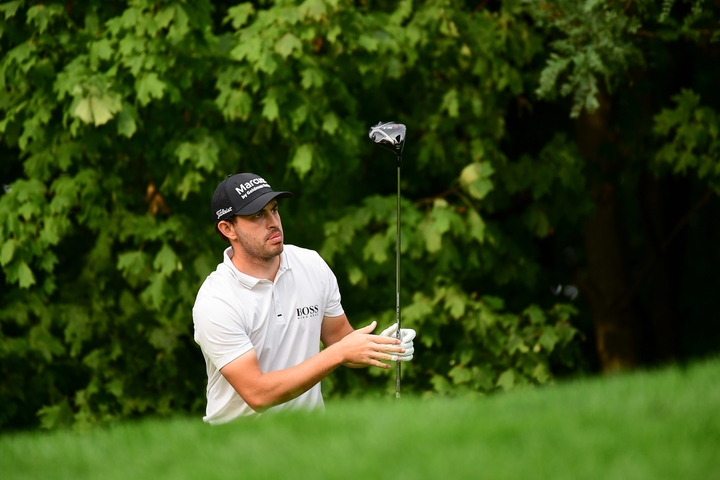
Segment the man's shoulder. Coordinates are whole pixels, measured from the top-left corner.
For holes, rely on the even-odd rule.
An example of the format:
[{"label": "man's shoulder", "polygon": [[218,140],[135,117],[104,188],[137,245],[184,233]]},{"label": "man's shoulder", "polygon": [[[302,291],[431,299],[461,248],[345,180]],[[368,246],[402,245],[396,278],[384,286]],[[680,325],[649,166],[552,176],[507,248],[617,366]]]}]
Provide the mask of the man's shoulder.
[{"label": "man's shoulder", "polygon": [[232,275],[227,266],[221,263],[217,266],[216,270],[210,273],[203,282],[198,292],[196,299],[196,303],[203,299],[207,299],[215,297],[222,298],[230,296],[233,290],[233,285],[234,283]]},{"label": "man's shoulder", "polygon": [[284,252],[288,255],[288,260],[293,261],[293,260],[302,262],[306,261],[311,262],[324,262],[324,261],[317,251],[310,249],[305,248],[294,245],[286,244],[284,247]]},{"label": "man's shoulder", "polygon": [[285,251],[287,252],[287,265],[291,271],[295,272],[295,279],[305,278],[310,285],[316,282],[324,282],[332,275],[332,271],[330,267],[317,251],[290,245],[286,245]]}]

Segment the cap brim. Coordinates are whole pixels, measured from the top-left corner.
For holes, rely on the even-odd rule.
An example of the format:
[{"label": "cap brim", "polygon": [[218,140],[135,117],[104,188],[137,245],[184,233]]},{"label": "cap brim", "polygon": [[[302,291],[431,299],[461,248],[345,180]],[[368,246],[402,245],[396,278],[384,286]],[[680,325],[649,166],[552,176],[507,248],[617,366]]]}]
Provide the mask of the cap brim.
[{"label": "cap brim", "polygon": [[268,192],[259,196],[247,205],[241,210],[235,212],[235,215],[252,215],[260,211],[271,201],[276,198],[288,198],[293,196],[292,192],[282,191],[277,192],[273,191],[274,192]]}]

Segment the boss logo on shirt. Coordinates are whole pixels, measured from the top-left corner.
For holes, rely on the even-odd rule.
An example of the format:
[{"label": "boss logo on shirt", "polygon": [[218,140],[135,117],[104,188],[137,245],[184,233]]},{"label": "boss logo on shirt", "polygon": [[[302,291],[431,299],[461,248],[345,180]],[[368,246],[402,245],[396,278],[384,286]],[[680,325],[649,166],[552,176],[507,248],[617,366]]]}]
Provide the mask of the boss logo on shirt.
[{"label": "boss logo on shirt", "polygon": [[319,305],[310,305],[312,306],[301,307],[296,309],[298,319],[303,319],[308,318],[319,315]]}]

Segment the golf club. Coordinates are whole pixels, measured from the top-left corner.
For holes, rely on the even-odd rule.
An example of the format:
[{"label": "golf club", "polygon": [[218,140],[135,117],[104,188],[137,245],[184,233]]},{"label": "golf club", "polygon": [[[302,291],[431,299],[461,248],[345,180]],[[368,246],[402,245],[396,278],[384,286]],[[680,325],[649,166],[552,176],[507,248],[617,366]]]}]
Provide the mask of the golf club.
[{"label": "golf club", "polygon": [[[402,158],[402,153],[405,143],[406,129],[405,125],[392,122],[380,122],[376,125],[371,127],[368,134],[370,139],[378,145],[394,152],[397,157],[397,191],[396,256],[396,320],[398,327],[396,333],[397,338],[401,340],[401,318],[400,295],[400,253],[401,231],[400,192],[400,181]],[[396,362],[396,398],[400,398],[401,361]]]}]

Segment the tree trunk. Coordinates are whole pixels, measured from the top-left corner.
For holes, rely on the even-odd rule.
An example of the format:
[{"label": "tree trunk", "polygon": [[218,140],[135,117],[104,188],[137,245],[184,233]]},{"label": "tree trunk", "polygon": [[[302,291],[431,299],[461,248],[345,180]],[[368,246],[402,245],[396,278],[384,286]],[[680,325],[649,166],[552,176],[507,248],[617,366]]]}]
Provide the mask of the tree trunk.
[{"label": "tree trunk", "polygon": [[625,295],[630,287],[628,268],[625,256],[627,236],[624,232],[622,211],[612,181],[614,173],[609,161],[600,152],[603,143],[609,140],[608,130],[610,110],[609,102],[606,96],[600,95],[600,108],[592,114],[583,111],[576,124],[577,141],[581,153],[586,160],[591,163],[590,168],[598,168],[602,173],[591,177],[601,179],[590,186],[596,208],[594,213],[586,222],[584,230],[587,259],[587,273],[582,285],[590,308],[596,337],[596,346],[601,367],[604,373],[634,367],[638,362],[635,335],[636,315],[630,302],[625,301]]}]

